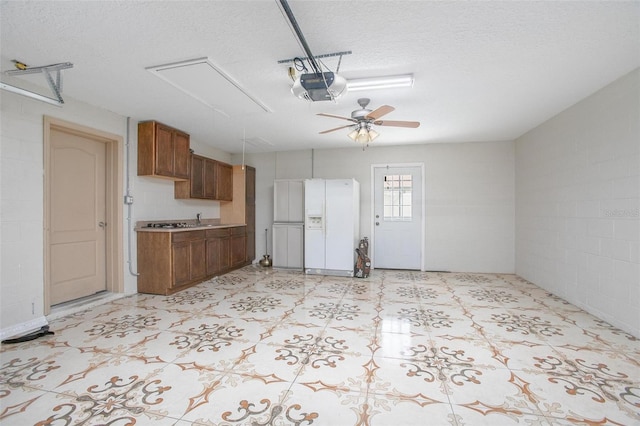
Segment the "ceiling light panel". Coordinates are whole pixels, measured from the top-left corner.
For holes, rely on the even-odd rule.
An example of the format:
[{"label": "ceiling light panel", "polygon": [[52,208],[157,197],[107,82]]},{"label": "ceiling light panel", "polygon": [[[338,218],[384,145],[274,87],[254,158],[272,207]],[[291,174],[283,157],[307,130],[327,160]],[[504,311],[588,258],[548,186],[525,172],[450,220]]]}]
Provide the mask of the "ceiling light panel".
[{"label": "ceiling light panel", "polygon": [[253,113],[272,112],[270,108],[250,93],[236,81],[219,67],[213,64],[207,57],[146,68],[150,72],[168,83],[227,117],[240,116]]},{"label": "ceiling light panel", "polygon": [[414,82],[414,78],[412,74],[408,74],[404,75],[399,75],[379,77],[369,78],[353,79],[347,80],[347,87],[348,91],[356,91],[393,88],[412,87]]}]

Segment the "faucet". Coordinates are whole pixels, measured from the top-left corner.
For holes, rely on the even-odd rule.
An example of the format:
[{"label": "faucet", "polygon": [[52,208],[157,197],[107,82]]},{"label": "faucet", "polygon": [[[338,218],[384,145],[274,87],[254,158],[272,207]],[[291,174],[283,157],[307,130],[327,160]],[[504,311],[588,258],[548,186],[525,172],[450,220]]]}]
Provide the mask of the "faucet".
[{"label": "faucet", "polygon": [[199,225],[201,224],[201,213],[197,213],[196,216],[196,224]]}]

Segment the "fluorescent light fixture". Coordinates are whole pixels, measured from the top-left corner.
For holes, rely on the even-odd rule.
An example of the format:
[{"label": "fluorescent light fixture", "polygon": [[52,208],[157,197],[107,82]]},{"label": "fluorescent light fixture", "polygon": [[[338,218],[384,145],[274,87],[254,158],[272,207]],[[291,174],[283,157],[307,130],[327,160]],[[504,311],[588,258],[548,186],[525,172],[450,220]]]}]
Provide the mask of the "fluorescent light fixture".
[{"label": "fluorescent light fixture", "polygon": [[413,74],[407,74],[405,75],[401,75],[378,77],[369,78],[353,79],[347,81],[347,91],[353,91],[370,90],[379,89],[412,87],[414,82]]},{"label": "fluorescent light fixture", "polygon": [[2,89],[21,95],[57,106],[62,106],[64,102],[61,102],[55,99],[47,97],[37,93],[33,92],[14,86],[4,83],[0,82],[0,89]]}]

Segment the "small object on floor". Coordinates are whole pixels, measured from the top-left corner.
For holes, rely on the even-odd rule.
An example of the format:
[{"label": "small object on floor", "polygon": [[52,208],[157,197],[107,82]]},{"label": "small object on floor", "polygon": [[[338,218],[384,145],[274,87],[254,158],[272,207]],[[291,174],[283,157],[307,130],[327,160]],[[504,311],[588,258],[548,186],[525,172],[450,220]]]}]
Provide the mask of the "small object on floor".
[{"label": "small object on floor", "polygon": [[49,325],[42,326],[40,330],[31,333],[20,337],[9,339],[4,340],[0,343],[5,344],[11,344],[24,342],[34,340],[40,337],[47,335],[53,335],[55,332],[49,331],[49,327]]},{"label": "small object on floor", "polygon": [[358,278],[367,278],[369,275],[371,262],[365,251],[363,249],[357,248],[355,250],[358,256],[356,262],[354,270],[354,276]]},{"label": "small object on floor", "polygon": [[[270,258],[270,254],[265,254],[261,260],[259,262],[260,265],[264,267],[270,267],[272,266],[272,262]],[[267,253],[268,251],[268,229],[265,229],[265,252]]]},{"label": "small object on floor", "polygon": [[268,267],[272,266],[270,255],[266,254],[265,254],[261,260],[259,262],[260,265],[264,267]]}]

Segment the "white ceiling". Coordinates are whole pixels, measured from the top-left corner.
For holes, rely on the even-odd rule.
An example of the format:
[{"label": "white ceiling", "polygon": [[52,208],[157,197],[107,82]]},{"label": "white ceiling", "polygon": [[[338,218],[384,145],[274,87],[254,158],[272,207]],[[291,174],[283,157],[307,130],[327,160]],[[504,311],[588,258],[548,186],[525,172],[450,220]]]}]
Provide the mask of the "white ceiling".
[{"label": "white ceiling", "polygon": [[[276,0],[255,1],[1,1],[0,69],[13,69],[12,58],[34,66],[70,61],[75,68],[63,71],[63,97],[80,100],[137,120],[155,119],[190,133],[195,140],[235,154],[242,151],[243,133],[254,146],[247,146],[249,152],[354,146],[347,129],[323,135],[317,132],[349,123],[315,114],[321,112],[347,116],[357,107],[358,97],[370,97],[372,110],[385,103],[397,107],[385,119],[421,121],[419,129],[377,127],[381,135],[372,145],[499,140],[512,140],[619,77],[640,66],[640,2],[606,1],[288,1],[314,56],[352,50],[342,60],[339,73],[347,79],[408,73],[416,76],[413,88],[350,93],[335,102],[305,102],[291,95],[287,66],[277,61],[305,55]],[[208,106],[147,71],[147,67],[206,57],[270,110],[246,113],[224,113],[226,99],[220,99],[221,108]],[[2,74],[2,82],[36,83],[48,88],[42,75],[20,77],[19,81]],[[338,58],[326,58],[323,63],[335,72]]]}]

